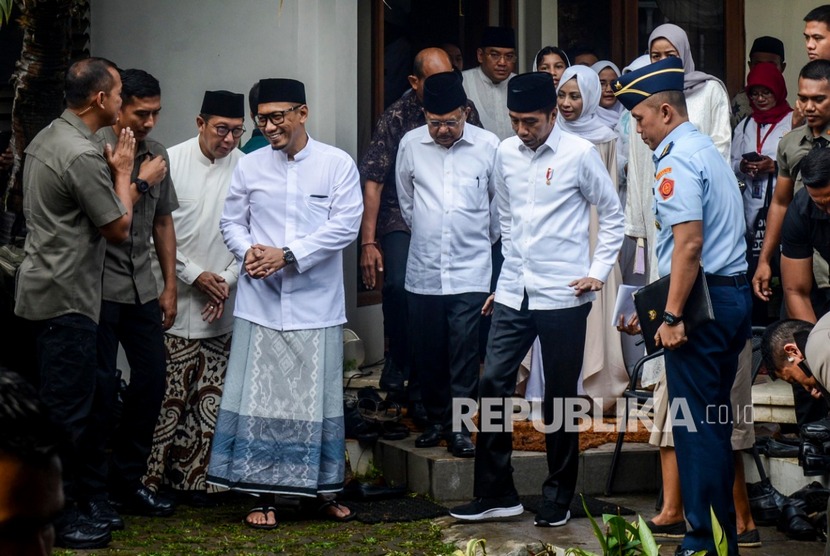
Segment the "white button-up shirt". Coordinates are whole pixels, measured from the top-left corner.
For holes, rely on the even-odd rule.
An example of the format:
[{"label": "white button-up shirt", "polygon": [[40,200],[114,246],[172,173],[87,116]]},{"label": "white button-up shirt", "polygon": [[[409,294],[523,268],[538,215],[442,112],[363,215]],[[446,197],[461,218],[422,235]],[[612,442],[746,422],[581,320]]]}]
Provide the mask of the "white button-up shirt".
[{"label": "white button-up shirt", "polygon": [[[576,297],[569,283],[586,276],[605,282],[618,257],[623,238],[623,213],[610,177],[595,147],[588,141],[563,131],[555,126],[545,143],[534,151],[528,148],[515,136],[502,142],[497,152],[494,174],[501,227],[503,251],[505,257],[496,292],[496,301],[519,311],[526,290],[531,310],[548,310],[574,307],[593,300],[596,294],[589,292]],[[599,231],[592,261],[590,259],[589,226],[590,206],[595,204],[599,219]]]},{"label": "white button-up shirt", "polygon": [[[176,235],[176,274],[178,279],[177,314],[174,324],[166,333],[185,338],[205,338],[218,336],[232,331],[233,321],[234,294],[238,276],[238,265],[225,244],[219,229],[219,222],[233,171],[237,162],[245,155],[236,148],[227,156],[212,163],[201,151],[197,136],[169,149],[170,171],[179,201],[179,208],[172,213]],[[204,270],[221,275],[232,290],[230,297],[225,303],[223,317],[209,324],[203,320],[201,312],[210,299],[192,284]]]},{"label": "white button-up shirt", "polygon": [[342,252],[357,236],[363,208],[359,176],[355,163],[344,151],[309,138],[307,145],[290,161],[284,151],[263,148],[246,155],[236,167],[226,201],[220,225],[226,244],[241,266],[247,249],[257,243],[280,248],[288,246],[298,261],[264,279],[252,279],[241,268],[237,292],[235,316],[275,330],[294,330],[323,328],[346,323]]},{"label": "white button-up shirt", "polygon": [[436,143],[430,135],[427,124],[408,132],[399,143],[396,170],[398,199],[402,215],[412,234],[407,263],[405,289],[414,293],[428,295],[448,295],[473,292],[488,292],[491,274],[491,218],[495,221],[495,212],[491,217],[490,205],[495,193],[492,177],[495,153],[500,140],[492,133],[466,123],[462,135],[449,149]]}]

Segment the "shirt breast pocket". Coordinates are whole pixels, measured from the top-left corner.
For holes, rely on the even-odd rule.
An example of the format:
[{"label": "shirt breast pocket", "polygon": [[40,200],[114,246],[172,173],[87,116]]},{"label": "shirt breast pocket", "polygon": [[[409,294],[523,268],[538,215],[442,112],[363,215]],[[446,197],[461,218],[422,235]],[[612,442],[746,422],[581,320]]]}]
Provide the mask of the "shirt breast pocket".
[{"label": "shirt breast pocket", "polygon": [[469,210],[480,210],[487,209],[489,199],[487,185],[487,178],[480,178],[459,180],[456,190],[456,207],[460,209]]},{"label": "shirt breast pocket", "polygon": [[316,230],[320,226],[328,219],[330,208],[330,196],[319,194],[305,196],[305,210],[302,211],[304,221],[309,226],[308,231]]}]

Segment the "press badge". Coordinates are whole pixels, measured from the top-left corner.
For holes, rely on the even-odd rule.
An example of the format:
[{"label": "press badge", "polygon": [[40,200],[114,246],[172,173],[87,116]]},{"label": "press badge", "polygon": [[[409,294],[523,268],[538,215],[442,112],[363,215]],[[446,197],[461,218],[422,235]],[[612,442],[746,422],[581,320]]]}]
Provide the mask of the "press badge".
[{"label": "press badge", "polygon": [[761,199],[763,194],[762,191],[762,182],[759,180],[753,180],[753,184],[752,188],[751,193],[753,199]]}]

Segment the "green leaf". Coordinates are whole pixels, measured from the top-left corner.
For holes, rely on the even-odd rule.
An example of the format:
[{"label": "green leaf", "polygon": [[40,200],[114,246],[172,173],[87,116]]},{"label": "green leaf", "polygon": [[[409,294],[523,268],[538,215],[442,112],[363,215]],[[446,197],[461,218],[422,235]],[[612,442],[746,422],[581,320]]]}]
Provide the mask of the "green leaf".
[{"label": "green leaf", "polygon": [[715,546],[718,556],[728,556],[728,543],[724,532],[717,518],[712,506],[710,506],[710,511],[712,523],[712,527]]},{"label": "green leaf", "polygon": [[0,27],[4,24],[8,23],[14,3],[14,0],[0,0]]},{"label": "green leaf", "polygon": [[638,516],[638,535],[642,544],[643,552],[647,556],[659,556],[659,546],[657,545],[651,532],[642,516]]},{"label": "green leaf", "polygon": [[608,553],[608,544],[605,537],[599,527],[596,521],[590,513],[587,507],[584,496],[580,494],[582,500],[582,504],[585,512],[589,519],[595,534],[600,543],[604,555]]}]

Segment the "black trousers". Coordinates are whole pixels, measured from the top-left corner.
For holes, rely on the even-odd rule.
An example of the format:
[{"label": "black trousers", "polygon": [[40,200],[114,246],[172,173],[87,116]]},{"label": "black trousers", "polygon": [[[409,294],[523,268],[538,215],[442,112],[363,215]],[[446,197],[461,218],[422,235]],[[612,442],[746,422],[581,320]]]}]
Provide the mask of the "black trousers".
[{"label": "black trousers", "polygon": [[380,241],[383,252],[384,274],[382,292],[382,310],[384,318],[384,334],[389,343],[387,357],[391,359],[391,363],[404,377],[408,377],[408,394],[411,401],[420,398],[420,386],[417,374],[411,370],[412,353],[411,348],[407,293],[405,289],[405,277],[411,234],[401,231],[389,232],[381,237]]},{"label": "black trousers", "polygon": [[[480,417],[484,417],[486,399],[503,399],[513,395],[519,366],[536,337],[540,338],[545,377],[544,410],[544,424],[552,424],[555,416],[561,425],[545,435],[548,473],[542,487],[543,503],[562,508],[568,508],[575,492],[578,470],[579,435],[574,426],[566,429],[564,418],[565,398],[576,398],[580,371],[582,366],[586,329],[586,320],[592,304],[587,303],[577,307],[554,310],[529,310],[527,294],[518,310],[496,303],[493,315],[484,370],[480,383]],[[517,494],[512,476],[511,458],[512,452],[512,432],[489,432],[484,430],[484,418],[476,443],[474,497],[496,497],[513,496]],[[511,418],[512,404],[505,411],[497,412],[491,422],[497,428]]]},{"label": "black trousers", "polygon": [[89,499],[97,494],[90,486],[89,475],[91,467],[104,459],[104,438],[95,438],[96,432],[92,425],[103,408],[94,404],[98,390],[97,381],[97,326],[93,320],[80,314],[70,314],[46,320],[33,322],[40,387],[39,394],[54,421],[64,427],[69,441],[61,450],[65,495],[68,503]]},{"label": "black trousers", "polygon": [[[101,429],[112,433],[112,454],[108,475],[106,463],[98,468],[97,479],[103,486],[109,481],[110,488],[115,491],[129,491],[141,487],[140,479],[146,472],[155,427],[165,392],[166,364],[161,312],[157,299],[144,304],[127,304],[103,301],[98,336],[99,381],[107,386],[105,390],[109,411],[109,421],[97,423]],[[118,388],[117,351],[119,342],[123,347],[130,367],[130,384],[123,396],[120,414],[115,430],[111,432],[111,424],[114,420],[114,405]]]},{"label": "black trousers", "polygon": [[425,295],[409,293],[409,317],[413,332],[411,336],[413,346],[413,368],[420,378],[422,399],[430,424],[441,425],[449,431],[452,421],[452,401],[457,398],[473,399],[477,398],[479,371],[478,338],[481,310],[488,293],[466,293],[450,295]]}]

